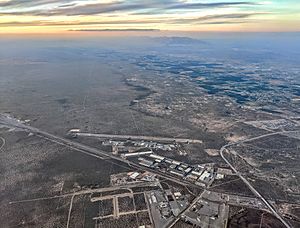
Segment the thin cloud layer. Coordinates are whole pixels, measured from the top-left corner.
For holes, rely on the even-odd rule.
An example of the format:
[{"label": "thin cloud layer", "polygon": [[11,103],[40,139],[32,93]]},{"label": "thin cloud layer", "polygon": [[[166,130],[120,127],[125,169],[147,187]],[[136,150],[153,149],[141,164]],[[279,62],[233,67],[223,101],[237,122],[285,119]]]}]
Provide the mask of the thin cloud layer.
[{"label": "thin cloud layer", "polygon": [[[11,1],[0,3],[0,6],[4,7],[4,14],[14,14],[43,15],[47,16],[52,15],[92,15],[109,13],[116,12],[124,12],[145,11],[149,10],[164,13],[168,13],[175,10],[197,10],[211,8],[216,8],[234,6],[239,6],[253,5],[253,2],[238,1],[226,2],[200,3],[189,3],[177,0],[159,1],[152,0],[148,1],[139,0],[131,1],[116,1],[104,3],[86,0],[86,3],[69,0],[62,1],[52,0],[39,0],[35,1],[21,0],[22,1],[11,0]],[[53,5],[49,9],[49,4]]]},{"label": "thin cloud layer", "polygon": [[[35,26],[33,25],[42,26],[63,26],[86,25],[124,25],[135,24],[133,25],[141,24],[139,25],[156,24],[166,23],[173,24],[183,24],[187,23],[191,24],[204,23],[216,23],[215,19],[216,20],[222,20],[224,23],[227,18],[233,20],[227,23],[240,23],[240,19],[245,19],[258,14],[250,13],[246,13],[244,14],[229,14],[213,15],[209,15],[201,17],[186,19],[188,18],[176,19],[165,19],[131,20],[125,20],[127,19],[119,20],[115,20],[115,19],[107,21],[90,21],[86,22],[82,21],[73,21],[69,22],[59,21],[40,21],[20,22],[16,21],[8,22],[0,22],[0,27],[13,26]],[[154,30],[152,29],[138,29],[141,30]],[[97,29],[100,30],[111,30],[109,29]],[[125,30],[123,29],[112,29],[115,30]],[[91,30],[89,29],[79,29],[81,30]]]},{"label": "thin cloud layer", "polygon": [[[0,0],[0,28],[14,27],[15,28],[32,27],[48,28],[59,27],[65,30],[108,30],[145,29],[145,31],[150,29],[175,29],[190,30],[196,28],[200,30],[204,24],[211,25],[215,24],[232,25],[247,24],[252,26],[256,23],[260,26],[259,22],[267,21],[268,17],[274,20],[274,15],[280,15],[279,8],[283,3],[279,4],[277,0],[270,1],[250,0],[246,1],[236,0],[157,0]],[[205,28],[214,29],[211,26]],[[215,26],[216,30],[221,27]],[[155,28],[150,27],[155,25]],[[269,20],[269,23],[273,21]]]}]

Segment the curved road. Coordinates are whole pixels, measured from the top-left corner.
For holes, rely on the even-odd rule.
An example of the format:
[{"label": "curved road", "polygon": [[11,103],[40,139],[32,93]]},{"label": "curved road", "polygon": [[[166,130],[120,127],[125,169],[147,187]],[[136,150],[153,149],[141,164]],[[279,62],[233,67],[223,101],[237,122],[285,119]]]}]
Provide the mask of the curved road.
[{"label": "curved road", "polygon": [[239,173],[236,169],[227,159],[224,155],[223,152],[228,149],[227,148],[231,146],[240,144],[246,142],[254,141],[255,140],[269,136],[280,134],[283,132],[274,132],[276,133],[271,133],[248,139],[225,145],[220,149],[220,155],[222,158],[230,167],[234,172],[249,188],[257,197],[261,199],[273,214],[276,218],[278,218],[287,228],[291,228],[291,227],[282,217],[266,199],[254,188],[248,180]]},{"label": "curved road", "polygon": [[[121,162],[128,163],[132,166],[144,170],[149,170],[145,167],[141,167],[141,166],[129,161],[113,155],[112,154],[108,154],[102,151],[67,139],[47,133],[36,128],[26,125],[15,119],[4,115],[0,115],[0,123],[10,126],[26,130],[37,134],[55,142],[72,148],[83,153],[103,159],[103,158],[99,156],[108,157],[117,160]],[[255,140],[269,136],[280,134],[284,132],[274,132],[271,133],[248,139],[243,140],[225,145],[220,149],[220,155],[222,158],[239,177],[249,188],[256,196],[262,200],[273,214],[276,217],[288,228],[292,228],[291,227],[274,208],[250,183],[247,179],[240,174],[235,168],[226,158],[223,153],[228,147],[246,142],[254,141]],[[163,177],[163,178],[171,180],[179,184],[184,185],[184,183],[189,184],[182,180],[178,180],[166,174],[163,174],[151,169],[151,172],[155,173],[159,176]],[[200,194],[187,209],[191,207],[201,196],[203,194]],[[287,132],[296,132],[294,131],[284,131]],[[179,215],[176,220],[179,221]],[[174,224],[173,222],[171,226]],[[179,214],[182,215],[182,213]]]}]

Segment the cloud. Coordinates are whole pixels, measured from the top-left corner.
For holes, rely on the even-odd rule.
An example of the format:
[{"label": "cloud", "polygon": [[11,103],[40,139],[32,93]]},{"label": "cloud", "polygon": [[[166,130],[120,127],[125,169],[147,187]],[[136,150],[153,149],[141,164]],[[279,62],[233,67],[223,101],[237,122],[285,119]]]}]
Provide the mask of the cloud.
[{"label": "cloud", "polygon": [[[260,14],[258,7],[260,6],[259,1],[225,0],[216,0],[194,3],[196,1],[178,0],[113,0],[109,1],[83,0],[9,0],[4,2],[0,0],[0,16],[10,15],[23,16],[23,15],[38,16],[30,22],[24,21],[21,17],[15,21],[2,20],[0,27],[31,27],[36,26],[47,27],[51,26],[60,27],[65,27],[69,29],[75,28],[79,30],[87,30],[108,31],[112,26],[120,31],[124,28],[138,27],[138,29],[160,26],[167,28],[169,26],[188,26],[206,24],[239,24],[254,20],[250,17]],[[235,13],[222,14],[218,14],[218,8],[233,7]],[[215,9],[215,14],[208,15],[199,17],[193,16],[198,10],[202,13],[211,12],[210,9]],[[65,21],[50,16],[70,16]],[[244,8],[244,6],[252,6],[256,4],[256,8]],[[130,19],[126,19],[126,15],[130,15]],[[192,11],[194,14],[184,14]],[[253,11],[248,11],[256,9],[257,12]],[[164,17],[159,15],[164,13]]]},{"label": "cloud", "polygon": [[180,10],[195,9],[211,8],[222,7],[234,6],[243,5],[256,5],[256,3],[245,1],[241,1],[239,2],[224,2],[206,3],[182,3],[173,5],[168,7],[167,9],[178,9]]},{"label": "cloud", "polygon": [[234,21],[222,20],[216,20],[218,21],[213,21],[199,22],[198,24],[214,25],[223,24],[243,24],[248,22],[246,21],[240,21],[242,20],[238,21]]},{"label": "cloud", "polygon": [[[243,19],[246,19],[253,16],[263,14],[261,13],[234,13],[232,14],[226,14],[208,15],[200,17],[190,18],[176,18],[170,19],[170,18],[140,19],[129,20],[127,19],[118,20],[96,21],[59,21],[41,20],[26,22],[15,21],[5,22],[0,23],[0,27],[7,27],[12,26],[10,27],[41,26],[78,26],[91,25],[95,26],[100,25],[119,25],[140,24],[144,25],[148,24],[163,24],[161,23],[170,24],[205,24],[203,23],[210,24],[216,23],[221,20],[224,25],[226,21],[228,24],[233,23],[241,23]],[[231,21],[227,20],[230,19]]]},{"label": "cloud", "polygon": [[[42,15],[46,16],[59,15],[75,16],[80,15],[94,15],[111,13],[116,12],[125,12],[135,14],[143,14],[143,12],[138,12],[143,10],[146,15],[147,11],[159,13],[169,13],[175,10],[195,10],[207,8],[216,8],[232,6],[243,5],[253,5],[253,2],[243,1],[235,2],[237,1],[227,2],[201,3],[186,3],[185,1],[175,0],[168,0],[164,1],[158,0],[149,0],[115,1],[108,3],[92,3],[88,0],[87,0],[85,4],[81,2],[77,2],[73,0],[65,0],[61,1],[55,0],[37,0],[33,1],[27,0],[12,0],[1,4],[11,7],[5,11],[2,14],[31,15]],[[48,7],[31,10],[30,7],[35,6],[39,6],[56,3],[56,6],[51,8]],[[17,7],[18,10],[15,9],[11,6]],[[23,5],[24,9],[20,10]],[[1,15],[1,9],[0,10]]]},{"label": "cloud", "polygon": [[225,22],[225,20],[227,20],[227,22],[229,22],[227,19],[232,19],[233,21],[231,22],[235,22],[235,19],[239,19],[241,21],[240,19],[244,19],[249,18],[253,16],[266,14],[268,13],[234,13],[230,14],[224,14],[208,15],[200,17],[194,18],[189,18],[175,19],[170,23],[175,23],[179,24],[186,23],[202,23],[206,22],[208,23],[212,23],[216,20],[221,20]]},{"label": "cloud", "polygon": [[152,32],[161,31],[158,29],[143,29],[135,28],[131,28],[129,29],[78,29],[68,30],[70,31],[91,32],[121,32],[119,31],[124,32]]},{"label": "cloud", "polygon": [[[107,13],[118,11],[127,11],[144,8],[144,4],[134,3],[119,2],[107,3],[99,3],[80,5],[77,4],[72,1],[64,1],[64,4],[60,4],[53,8],[48,9],[39,8],[41,9],[32,9],[24,8],[23,10],[11,8],[5,11],[4,12],[0,10],[0,14],[9,15],[39,15],[43,16],[60,15],[64,16],[79,15],[91,15]],[[51,3],[58,2],[55,0],[49,0],[43,1],[41,0],[37,3],[23,3],[33,6],[37,4],[47,3]],[[20,6],[22,3],[16,3],[15,7]]]},{"label": "cloud", "polygon": [[0,2],[0,7],[18,8],[32,7],[35,6],[51,4],[55,4],[57,3],[61,4],[61,3],[65,4],[70,3],[75,1],[73,0],[36,0],[8,0],[10,1]]},{"label": "cloud", "polygon": [[[120,25],[124,26],[129,25],[145,25],[152,26],[156,24],[158,25],[165,24],[176,24],[180,25],[189,24],[189,25],[194,24],[238,24],[247,22],[250,17],[268,13],[234,13],[230,14],[224,14],[208,15],[200,17],[186,18],[167,18],[135,19],[117,19],[113,17],[111,20],[102,21],[104,20],[83,21],[75,20],[70,21],[44,20],[38,20],[26,22],[16,21],[0,22],[0,27],[17,27],[40,26],[76,26],[110,26],[114,25],[116,26]],[[85,30],[91,30],[89,29],[82,29]],[[101,28],[100,30],[106,30]]]},{"label": "cloud", "polygon": [[23,27],[30,26],[75,26],[88,25],[92,25],[96,26],[97,25],[115,25],[136,24],[151,24],[160,23],[163,21],[158,19],[154,19],[152,20],[121,20],[101,21],[72,21],[68,22],[60,21],[49,21],[41,20],[25,22],[16,21],[4,22],[0,22],[0,27],[7,27],[11,26],[12,27],[20,27],[25,26]]}]

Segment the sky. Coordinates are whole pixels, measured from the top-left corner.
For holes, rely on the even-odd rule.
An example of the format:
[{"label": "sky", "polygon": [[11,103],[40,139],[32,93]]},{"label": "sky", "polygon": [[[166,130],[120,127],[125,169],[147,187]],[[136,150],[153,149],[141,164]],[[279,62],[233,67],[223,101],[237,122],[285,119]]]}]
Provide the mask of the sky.
[{"label": "sky", "polygon": [[222,32],[287,32],[300,31],[300,0],[271,0],[267,1],[261,0],[0,0],[0,34],[29,33],[47,33],[88,32],[123,32],[148,33],[160,31]]}]

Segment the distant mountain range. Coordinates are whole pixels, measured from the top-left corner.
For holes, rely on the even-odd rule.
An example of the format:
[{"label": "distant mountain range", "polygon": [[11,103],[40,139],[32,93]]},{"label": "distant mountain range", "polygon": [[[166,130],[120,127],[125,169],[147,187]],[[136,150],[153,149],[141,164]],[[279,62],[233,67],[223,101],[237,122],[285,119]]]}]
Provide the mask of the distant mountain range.
[{"label": "distant mountain range", "polygon": [[186,37],[152,37],[154,38],[150,38],[152,41],[171,46],[182,46],[203,45],[207,45],[208,43],[208,42],[197,39]]}]

